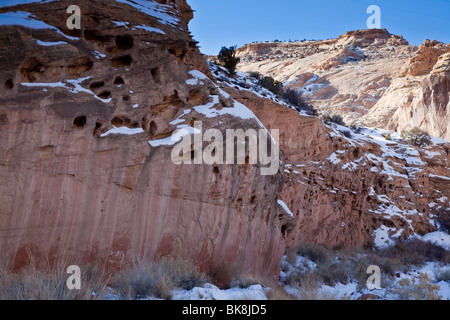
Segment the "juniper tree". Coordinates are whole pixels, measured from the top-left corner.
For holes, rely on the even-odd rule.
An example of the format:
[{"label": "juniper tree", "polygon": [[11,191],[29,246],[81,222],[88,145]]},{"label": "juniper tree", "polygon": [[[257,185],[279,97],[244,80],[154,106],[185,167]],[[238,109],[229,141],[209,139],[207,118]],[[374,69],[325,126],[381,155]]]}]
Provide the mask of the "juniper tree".
[{"label": "juniper tree", "polygon": [[240,62],[240,58],[236,56],[236,50],[237,46],[232,46],[228,48],[223,46],[218,56],[219,61],[222,66],[228,70],[231,76],[234,76],[236,71],[237,64]]}]

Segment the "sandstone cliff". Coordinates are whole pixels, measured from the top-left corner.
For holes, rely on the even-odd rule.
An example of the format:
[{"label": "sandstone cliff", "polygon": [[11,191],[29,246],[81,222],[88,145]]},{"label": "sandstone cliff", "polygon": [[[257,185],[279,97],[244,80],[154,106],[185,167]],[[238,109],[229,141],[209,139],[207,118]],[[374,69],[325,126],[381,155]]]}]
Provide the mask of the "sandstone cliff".
[{"label": "sandstone cliff", "polygon": [[[450,206],[450,144],[435,138],[429,147],[419,149],[403,144],[395,133],[390,142],[384,139],[385,130],[357,129],[349,139],[343,135],[350,128],[324,124],[319,118],[307,116],[287,106],[242,75],[230,80],[220,68],[207,64],[186,28],[193,12],[185,1],[103,0],[82,4],[82,29],[71,31],[66,28],[68,0],[26,4],[0,10],[0,250],[11,269],[21,268],[33,259],[39,266],[93,262],[113,271],[139,260],[152,260],[172,254],[191,259],[220,283],[224,283],[240,273],[250,273],[276,282],[285,248],[296,246],[299,241],[312,241],[334,246],[383,246],[398,238],[402,239],[436,230],[435,213]],[[386,30],[351,32],[335,40],[287,44],[253,44],[241,49],[246,67],[274,75],[294,88],[300,88],[313,103],[322,102],[323,111],[347,111],[351,108],[375,109],[395,86],[402,88],[401,81],[409,81],[405,90],[417,90],[417,101],[387,112],[398,116],[397,124],[407,117],[421,119],[420,110],[427,107],[437,111],[422,126],[444,129],[448,102],[444,88],[448,88],[448,54],[434,55],[426,67],[417,65],[422,59],[410,59],[417,50],[400,37],[389,34]],[[176,165],[171,161],[172,133],[179,129],[195,132],[194,121],[202,121],[203,129],[278,129],[284,166],[274,176],[262,176],[260,165]],[[367,110],[346,118],[357,121]],[[195,149],[186,156],[196,159]],[[440,50],[446,46],[433,42]],[[390,116],[378,123],[390,122]],[[410,114],[413,104],[417,110]]]},{"label": "sandstone cliff", "polygon": [[335,113],[342,115],[347,124],[381,128],[400,131],[414,126],[418,126],[434,136],[450,140],[449,129],[450,121],[448,107],[449,90],[445,82],[445,70],[439,69],[440,76],[431,74],[434,67],[440,61],[445,61],[445,53],[450,51],[450,45],[428,40],[418,47],[410,45],[401,36],[393,35],[384,29],[350,31],[336,39],[317,41],[278,43],[258,43],[250,44],[237,49],[242,62],[237,68],[243,72],[257,71],[283,82],[288,87],[301,91],[305,99],[310,101],[322,114]]},{"label": "sandstone cliff", "polygon": [[434,41],[425,41],[400,71],[399,76],[386,91],[384,95],[364,118],[364,122],[369,126],[386,128],[399,131],[406,130],[417,126],[435,136],[450,140],[450,110],[449,101],[450,91],[448,85],[449,66],[448,68],[450,46]]},{"label": "sandstone cliff", "polygon": [[[262,176],[258,165],[174,165],[171,159],[170,135],[178,128],[192,128],[193,121],[203,121],[203,129],[262,128],[258,119],[219,90],[212,80],[210,70],[188,31],[187,24],[192,17],[192,11],[185,1],[103,0],[81,3],[81,30],[68,30],[66,26],[68,0],[62,0],[0,8],[0,153],[0,247],[3,257],[11,268],[21,268],[33,258],[41,267],[62,262],[72,264],[88,262],[101,263],[108,269],[121,268],[137,260],[149,260],[175,253],[192,260],[219,281],[225,281],[240,272],[250,273],[276,281],[284,249],[285,212],[276,205],[283,181],[281,171],[273,176]],[[209,115],[193,107],[208,104]],[[238,116],[244,110],[245,117]]]},{"label": "sandstone cliff", "polygon": [[[288,245],[294,247],[300,242],[317,242],[332,246],[376,246],[381,247],[393,243],[394,239],[407,239],[416,234],[425,234],[436,230],[435,213],[450,208],[450,143],[440,139],[433,139],[432,144],[424,148],[413,147],[402,143],[399,135],[391,132],[391,141],[384,138],[388,131],[358,128],[354,131],[347,127],[325,124],[318,118],[300,114],[295,110],[263,96],[271,96],[266,92],[258,92],[248,83],[249,79],[242,74],[235,80],[228,79],[219,68],[213,67],[215,75],[219,81],[220,86],[234,98],[249,107],[268,129],[280,129],[280,146],[283,156],[286,177],[281,196],[293,214],[296,222],[288,236]],[[346,131],[351,132],[352,138],[347,138],[342,134]]]}]

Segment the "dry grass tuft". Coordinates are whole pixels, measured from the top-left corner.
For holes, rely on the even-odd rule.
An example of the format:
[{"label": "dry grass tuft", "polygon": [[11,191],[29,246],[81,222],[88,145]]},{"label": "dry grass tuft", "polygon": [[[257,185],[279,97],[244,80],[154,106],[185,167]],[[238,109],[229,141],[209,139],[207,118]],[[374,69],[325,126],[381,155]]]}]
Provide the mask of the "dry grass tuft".
[{"label": "dry grass tuft", "polygon": [[65,268],[55,268],[49,271],[42,271],[31,265],[16,273],[12,273],[4,267],[0,268],[0,300],[90,300],[103,299],[106,286],[102,275],[96,272],[94,268],[90,266],[81,268],[81,289],[68,289],[66,282],[71,275],[67,273]]},{"label": "dry grass tuft", "polygon": [[201,286],[208,281],[208,277],[199,271],[192,262],[178,258],[164,258],[159,261],[146,264],[142,263],[138,263],[134,268],[117,273],[112,281],[112,287],[119,295],[121,299],[139,299],[146,298],[171,299],[171,290],[178,289],[182,289],[189,290],[197,286]]}]

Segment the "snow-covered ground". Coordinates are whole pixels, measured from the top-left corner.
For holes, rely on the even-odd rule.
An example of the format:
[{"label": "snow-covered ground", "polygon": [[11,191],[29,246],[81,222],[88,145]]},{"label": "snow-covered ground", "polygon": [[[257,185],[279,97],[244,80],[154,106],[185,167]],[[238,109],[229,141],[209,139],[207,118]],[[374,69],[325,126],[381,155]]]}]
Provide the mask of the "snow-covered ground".
[{"label": "snow-covered ground", "polygon": [[267,293],[271,288],[266,288],[259,284],[250,286],[247,288],[233,287],[233,288],[221,290],[216,286],[208,283],[201,287],[196,287],[190,290],[174,290],[172,293],[172,300],[267,300]]},{"label": "snow-covered ground", "polygon": [[179,18],[173,13],[173,8],[169,5],[161,4],[154,1],[140,0],[115,0],[118,2],[126,4],[135,8],[143,13],[156,18],[158,22],[164,25],[168,25],[173,27],[177,27],[180,22]]},{"label": "snow-covered ground", "polygon": [[[402,288],[402,279],[408,279],[418,285],[420,276],[426,274],[430,280],[429,285],[436,285],[436,289],[435,293],[441,297],[441,300],[450,300],[450,279],[442,280],[437,279],[439,273],[446,270],[450,271],[450,264],[445,265],[439,262],[434,261],[426,262],[422,267],[413,267],[406,272],[398,272],[393,276],[381,275],[388,278],[381,280],[382,288],[371,290],[366,286],[359,290],[357,280],[349,278],[346,284],[339,282],[332,286],[320,283],[314,296],[325,299],[350,300],[356,300],[367,294],[373,294],[382,300],[396,300],[400,298],[396,293],[397,289]],[[305,294],[312,294],[309,292],[305,292],[304,288],[294,286],[286,283],[293,272],[300,272],[304,274],[308,272],[313,273],[317,270],[317,264],[301,256],[297,256],[296,260],[292,265],[287,261],[287,257],[285,256],[282,263],[282,270],[280,276],[280,285],[290,294],[299,299],[303,299]],[[367,274],[368,280],[371,274]]]},{"label": "snow-covered ground", "polygon": [[[444,272],[450,273],[450,265],[435,261],[429,261],[418,267],[412,266],[406,271],[388,275],[382,272],[381,288],[370,289],[365,285],[361,286],[357,279],[347,278],[346,284],[338,281],[333,285],[325,284],[312,275],[318,270],[319,264],[297,254],[293,262],[289,262],[288,256],[284,256],[278,284],[280,289],[293,299],[304,300],[357,300],[369,295],[375,295],[380,300],[397,300],[404,299],[400,295],[405,292],[409,293],[420,292],[428,295],[432,293],[441,300],[450,300],[450,280],[447,275],[443,280],[440,274]],[[269,300],[274,289],[260,284],[254,284],[247,287],[235,286],[226,289],[222,289],[210,283],[206,283],[200,287],[195,287],[190,290],[180,289],[172,290],[170,294],[172,300]],[[312,278],[304,283],[293,283],[289,278],[296,272],[304,275],[305,279]],[[106,299],[113,300],[120,299],[117,295],[108,292]],[[421,284],[421,280],[424,275],[428,276],[425,285]],[[156,299],[152,297],[142,297],[141,299]],[[410,281],[406,286],[405,280]],[[368,273],[367,279],[372,275]],[[337,262],[341,259],[336,257]]]},{"label": "snow-covered ground", "polygon": [[[229,77],[228,72],[226,69],[215,64],[208,61],[208,63],[212,72],[216,77],[219,85],[227,85],[232,87],[238,90],[247,91],[251,92],[262,98],[268,99],[277,103],[296,110],[296,108],[287,103],[281,99],[275,94],[263,87],[259,85],[257,79],[244,72],[238,71],[234,77]],[[299,111],[300,114],[306,116],[310,116],[304,111]]]}]

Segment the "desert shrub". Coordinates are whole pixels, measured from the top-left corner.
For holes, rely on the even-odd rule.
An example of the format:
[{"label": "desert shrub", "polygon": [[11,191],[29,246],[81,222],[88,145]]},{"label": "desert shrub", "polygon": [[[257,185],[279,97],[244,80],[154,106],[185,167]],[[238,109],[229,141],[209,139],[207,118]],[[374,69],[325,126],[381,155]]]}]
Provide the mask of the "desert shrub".
[{"label": "desert shrub", "polygon": [[283,91],[282,97],[285,101],[293,106],[297,106],[298,107],[305,103],[300,92],[290,88],[288,88]]},{"label": "desert shrub", "polygon": [[333,286],[337,283],[346,283],[351,273],[351,261],[345,256],[339,255],[338,251],[327,248],[325,245],[309,243],[310,244],[302,244],[298,246],[296,251],[298,255],[305,257],[317,264],[316,268],[313,275],[321,282],[328,285]]},{"label": "desert shrub", "polygon": [[300,292],[302,300],[310,300],[317,296],[320,285],[320,279],[316,272],[309,271],[305,272],[293,271],[287,281],[287,284],[298,289]]},{"label": "desert shrub", "polygon": [[349,128],[351,128],[351,130],[358,134],[360,134],[363,130],[363,128],[356,126],[353,125]]},{"label": "desert shrub", "polygon": [[338,298],[334,295],[326,292],[321,289],[321,283],[323,280],[317,272],[309,270],[305,272],[299,272],[298,270],[294,270],[291,274],[286,283],[299,291],[299,295],[298,299],[303,300],[334,300]]},{"label": "desert shrub", "polygon": [[340,259],[337,261],[329,262],[317,265],[317,273],[320,277],[321,281],[325,284],[330,286],[334,286],[339,283],[347,284],[349,278],[352,272],[352,265],[349,260],[345,259]]},{"label": "desert shrub", "polygon": [[348,130],[344,130],[346,131],[340,131],[344,136],[350,139],[352,138],[352,135],[350,131]]},{"label": "desert shrub", "polygon": [[261,73],[257,72],[251,72],[250,71],[249,76],[255,79],[260,80],[262,77]]},{"label": "desert shrub", "polygon": [[253,285],[265,285],[265,280],[260,277],[250,274],[243,274],[245,275],[241,275],[233,280],[232,280],[228,287],[233,288],[231,287],[247,288]]},{"label": "desert shrub", "polygon": [[318,113],[317,111],[311,103],[306,102],[299,108],[301,112],[302,111],[306,112],[309,115],[318,117]]},{"label": "desert shrub", "polygon": [[274,288],[269,288],[266,292],[267,299],[270,300],[279,300],[283,301],[294,300],[295,298],[294,296],[290,295],[285,291],[283,287],[279,286],[278,286]]},{"label": "desert shrub", "polygon": [[449,234],[450,234],[450,212],[444,209],[442,209],[438,211],[436,215],[437,215],[436,221],[440,224],[439,225],[440,230]]},{"label": "desert shrub", "polygon": [[393,261],[396,260],[397,264],[402,265],[406,267],[414,265],[415,266],[420,266],[427,261],[438,261],[446,263],[450,263],[450,252],[443,248],[435,244],[415,238],[409,241],[403,242],[398,242],[394,245],[383,249],[378,252],[379,256],[389,258]]},{"label": "desert shrub", "polygon": [[35,266],[31,265],[16,273],[12,273],[3,267],[0,271],[0,300],[86,300],[103,299],[106,287],[102,273],[91,266],[81,267],[81,289],[68,289],[66,282],[69,276],[66,272],[66,268],[62,267],[56,267],[50,270],[38,270]]},{"label": "desert shrub", "polygon": [[343,117],[337,114],[333,114],[335,115],[329,115],[325,117],[325,122],[329,123],[333,123],[344,126],[346,125],[343,119]]},{"label": "desert shrub", "polygon": [[236,72],[236,68],[238,63],[240,62],[240,58],[236,57],[236,50],[237,46],[233,46],[228,48],[223,46],[218,56],[218,59],[221,65],[222,66],[228,70],[231,76],[234,76]]},{"label": "desert shrub", "polygon": [[[381,268],[381,287],[389,290],[393,286],[395,277],[400,273],[406,273],[414,267],[419,267],[427,261],[437,261],[448,264],[450,260],[450,252],[432,243],[414,239],[410,241],[398,242],[394,245],[381,249],[374,249],[368,250],[360,248],[352,248],[330,249],[320,244],[301,244],[294,250],[287,252],[286,261],[291,265],[295,265],[297,254],[317,263],[314,268],[305,267],[285,268],[288,275],[287,279],[283,279],[284,283],[300,290],[307,287],[308,295],[316,294],[315,285],[325,284],[333,287],[338,283],[346,283],[350,280],[356,281],[358,290],[365,288],[368,280],[367,268],[373,264]],[[440,281],[447,281],[450,277],[450,269],[442,269],[440,275],[436,272],[436,278]],[[408,288],[416,290],[411,283]]]},{"label": "desert shrub", "polygon": [[335,260],[335,254],[332,250],[327,248],[326,246],[322,244],[306,243],[302,243],[297,247],[296,251],[298,255],[305,257],[317,264],[322,264],[327,263]]},{"label": "desert shrub", "polygon": [[396,295],[399,300],[439,300],[442,298],[439,294],[439,286],[433,283],[427,274],[420,274],[417,282],[415,278],[411,280],[406,278],[398,281],[397,286],[389,291],[393,294]]},{"label": "desert shrub", "polygon": [[403,141],[409,144],[418,146],[426,144],[430,144],[431,140],[431,139],[428,133],[416,127],[413,128],[407,131],[402,131],[401,134]]},{"label": "desert shrub", "polygon": [[299,111],[304,111],[308,114],[313,116],[317,116],[318,115],[317,111],[311,104],[306,102],[303,98],[300,92],[292,89],[290,88],[286,88],[288,89],[283,90],[282,97],[283,100],[288,103],[294,107]]},{"label": "desert shrub", "polygon": [[414,239],[405,243],[410,252],[415,252],[424,257],[426,261],[439,261],[445,263],[450,263],[450,252],[442,247],[435,244],[431,242],[419,240],[420,239]]},{"label": "desert shrub", "polygon": [[159,261],[146,264],[141,263],[129,270],[120,272],[116,274],[112,282],[112,286],[119,294],[121,298],[128,299],[138,299],[144,297],[152,297],[166,299],[171,299],[170,292],[176,288],[188,290],[198,286],[205,284],[208,280],[207,276],[199,271],[192,262],[178,258],[164,258]]},{"label": "desert shrub", "polygon": [[261,86],[265,88],[273,93],[278,96],[281,97],[283,93],[283,84],[269,76],[264,76],[266,77],[261,78],[258,83]]},{"label": "desert shrub", "polygon": [[448,267],[440,270],[438,270],[435,272],[435,276],[437,281],[443,281],[450,282],[450,268]]}]

